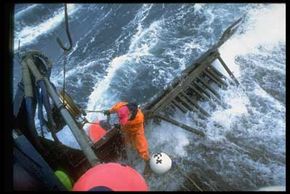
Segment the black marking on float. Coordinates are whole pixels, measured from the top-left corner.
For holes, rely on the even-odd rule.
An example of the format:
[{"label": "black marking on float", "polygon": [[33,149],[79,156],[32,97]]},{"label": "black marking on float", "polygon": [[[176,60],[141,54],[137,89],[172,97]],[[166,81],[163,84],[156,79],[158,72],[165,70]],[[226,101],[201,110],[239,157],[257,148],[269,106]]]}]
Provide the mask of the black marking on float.
[{"label": "black marking on float", "polygon": [[161,164],[162,163],[162,159],[158,158],[157,157],[156,164],[160,164],[159,163]]}]

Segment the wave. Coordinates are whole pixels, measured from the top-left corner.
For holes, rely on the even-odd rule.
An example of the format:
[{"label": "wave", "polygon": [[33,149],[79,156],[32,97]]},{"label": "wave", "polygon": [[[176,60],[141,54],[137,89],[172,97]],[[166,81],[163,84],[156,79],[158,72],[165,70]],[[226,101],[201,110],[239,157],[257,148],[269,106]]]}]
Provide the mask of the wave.
[{"label": "wave", "polygon": [[25,14],[30,11],[34,8],[40,5],[41,4],[34,4],[30,6],[19,11],[15,14],[15,19],[17,19],[24,15]]},{"label": "wave", "polygon": [[286,10],[285,5],[274,4],[269,7],[257,8],[251,9],[247,14],[247,22],[243,25],[243,29],[244,33],[237,34],[232,38],[225,43],[220,49],[223,59],[227,61],[231,65],[230,68],[237,78],[240,76],[240,71],[239,66],[235,63],[236,56],[243,55],[251,53],[259,52],[257,47],[262,46],[271,49],[281,42],[285,44],[286,34]]},{"label": "wave", "polygon": [[[64,19],[64,8],[61,8],[53,13],[51,17],[47,20],[42,22],[35,26],[26,26],[18,32],[15,32],[14,45],[14,52],[17,48],[16,46],[18,41],[19,39],[21,43],[21,47],[22,47],[26,46],[36,41],[41,35],[46,34],[50,32],[54,29],[61,24]],[[72,4],[68,4],[67,7],[69,16],[74,14],[80,7],[80,5]]]},{"label": "wave", "polygon": [[[285,80],[285,60],[283,60],[285,53],[277,53],[276,51],[281,45],[285,45],[285,5],[274,5],[269,6],[254,8],[248,11],[247,19],[242,25],[240,31],[224,44],[220,49],[221,56],[237,78],[241,84],[239,88],[231,87],[227,91],[219,90],[224,102],[231,106],[227,109],[219,109],[211,113],[212,116],[208,119],[207,128],[207,134],[212,142],[218,142],[222,141],[224,145],[237,145],[246,150],[244,158],[248,158],[242,160],[226,155],[228,161],[235,161],[235,165],[246,166],[246,170],[240,169],[239,173],[233,173],[236,175],[240,173],[245,180],[248,176],[248,183],[239,183],[248,185],[248,189],[251,187],[256,188],[261,182],[268,181],[273,184],[285,185],[285,163],[280,163],[274,160],[282,161],[285,156],[285,117],[285,105],[276,99],[268,90],[273,88],[275,83],[264,78],[275,76],[280,79]],[[269,155],[267,157],[271,165],[267,165],[255,157],[263,158],[262,152]],[[263,174],[263,178],[259,181],[254,178],[256,173]],[[269,59],[277,58],[281,59],[274,63]],[[248,169],[255,169],[255,173],[248,173]],[[286,95],[282,88],[279,95]],[[274,177],[272,172],[273,168],[276,172]],[[249,149],[249,144],[256,149]],[[225,180],[230,175],[222,176]],[[262,81],[258,80],[261,73]],[[280,87],[285,88],[285,85],[280,84]],[[262,85],[269,87],[265,89]],[[275,26],[275,29],[269,26]],[[216,127],[217,124],[222,127]],[[235,171],[239,170],[236,167]],[[231,184],[238,184],[234,182]]]},{"label": "wave", "polygon": [[[129,49],[128,53],[127,54],[116,57],[111,61],[107,70],[106,76],[104,77],[102,81],[98,82],[94,87],[93,92],[90,94],[87,106],[87,109],[95,110],[96,109],[102,108],[107,106],[112,105],[113,100],[111,94],[106,94],[112,80],[119,69],[125,64],[127,64],[139,55],[140,58],[141,53],[139,52],[132,52],[134,51]],[[133,21],[134,25],[142,21],[146,18],[148,14],[147,12],[150,10],[151,6],[143,5],[138,12],[137,15]],[[134,40],[139,38],[135,36],[130,40],[131,44],[135,42],[136,41]],[[92,114],[90,119],[93,120],[95,116],[95,115]],[[132,23],[127,24],[132,26]],[[119,38],[117,38],[117,41],[119,41]],[[143,51],[145,51],[144,48]],[[143,52],[142,55],[144,54]]]}]

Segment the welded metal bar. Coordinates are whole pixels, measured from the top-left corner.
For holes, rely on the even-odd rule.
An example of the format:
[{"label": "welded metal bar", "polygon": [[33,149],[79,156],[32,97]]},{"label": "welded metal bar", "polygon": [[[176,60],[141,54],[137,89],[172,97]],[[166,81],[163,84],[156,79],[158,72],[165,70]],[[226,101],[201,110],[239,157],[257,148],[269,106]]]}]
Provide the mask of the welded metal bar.
[{"label": "welded metal bar", "polygon": [[205,99],[210,100],[210,98],[200,92],[199,90],[194,87],[194,85],[189,85],[188,87],[194,91],[201,97]]},{"label": "welded metal bar", "polygon": [[228,80],[228,78],[222,73],[212,65],[211,67],[210,65],[210,69],[215,72],[218,76],[225,80]]},{"label": "welded metal bar", "polygon": [[185,104],[187,105],[190,111],[196,110],[197,109],[193,106],[195,105],[193,105],[186,100],[180,93],[177,97]]},{"label": "welded metal bar", "polygon": [[173,111],[177,109],[176,108],[172,103],[168,103],[170,104],[168,105]]},{"label": "welded metal bar", "polygon": [[[219,98],[218,99],[215,95],[211,95],[211,93],[210,93],[196,81],[196,82],[193,83],[197,86],[198,86],[198,87],[203,93],[204,95],[205,93],[205,97],[206,95],[208,99],[210,99],[209,101],[213,103],[217,102],[218,104],[224,108],[226,108],[226,105],[225,107],[224,103],[221,102]],[[214,97],[214,101],[213,99]]]},{"label": "welded metal bar", "polygon": [[[212,98],[210,98],[210,96],[207,91],[202,89],[203,92],[201,92],[196,88],[196,84],[199,88],[201,86],[197,85],[193,80],[192,85],[189,85],[189,88],[193,90],[203,98],[207,100],[212,104],[215,105],[215,104]],[[209,115],[205,110],[202,111],[206,112],[206,116],[210,116]],[[206,91],[207,93],[209,96],[208,96],[204,94]],[[201,109],[203,108],[201,107],[200,107]]]},{"label": "welded metal bar", "polygon": [[201,137],[205,137],[205,136],[204,132],[198,129],[196,129],[187,125],[184,124],[180,122],[170,118],[162,115],[160,114],[156,114],[155,116],[174,125],[175,125],[188,131],[194,133],[199,136]]},{"label": "welded metal bar", "polygon": [[173,104],[184,113],[188,112],[187,111],[184,107],[180,106],[180,105],[175,99],[171,101],[172,103]]},{"label": "welded metal bar", "polygon": [[216,92],[213,88],[209,86],[209,84],[204,81],[201,77],[196,78],[199,80],[197,81],[199,81],[205,86],[210,90],[208,91],[211,91],[217,98],[221,99],[220,94],[219,96],[218,92]]},{"label": "welded metal bar", "polygon": [[[186,111],[187,112],[191,110],[189,107],[185,107],[187,106],[182,103],[183,101],[178,98],[177,99],[177,95],[174,100],[175,100],[176,104],[177,102],[179,106],[183,107]],[[178,99],[179,99],[179,100],[178,101]]]},{"label": "welded metal bar", "polygon": [[245,15],[244,15],[236,21],[227,28],[223,33],[221,37],[216,45],[216,47],[219,47],[234,34],[237,30],[242,21],[245,17]]},{"label": "welded metal bar", "polygon": [[192,105],[183,98],[185,97],[183,97],[179,94],[176,98],[177,100],[177,98],[181,101],[179,102],[184,104],[186,105],[182,105],[184,106],[190,111],[194,110],[194,106]]},{"label": "welded metal bar", "polygon": [[218,74],[213,71],[211,67],[208,67],[207,70],[210,74],[218,80],[222,85],[227,86],[228,84],[222,79],[221,78]]},{"label": "welded metal bar", "polygon": [[210,100],[212,96],[213,96],[215,95],[211,95],[211,93],[206,90],[205,87],[201,86],[200,83],[199,84],[197,80],[194,80],[192,84],[192,85],[197,86],[198,86],[199,90],[201,90]]},{"label": "welded metal bar", "polygon": [[171,114],[175,112],[176,108],[175,109],[174,104],[173,106],[171,102],[169,105],[164,108],[164,112],[169,113],[167,114]]},{"label": "welded metal bar", "polygon": [[239,85],[239,82],[238,81],[230,70],[227,66],[223,60],[220,56],[219,54],[218,57],[217,57],[220,62],[223,66],[232,79],[234,80],[237,85]]},{"label": "welded metal bar", "polygon": [[223,87],[223,84],[208,71],[206,70],[202,72],[204,73],[204,74],[214,82],[221,87]]},{"label": "welded metal bar", "polygon": [[196,100],[194,100],[186,94],[184,94],[186,93],[182,91],[181,94],[183,94],[192,104],[196,106],[196,102],[197,104]]},{"label": "welded metal bar", "polygon": [[196,100],[194,100],[187,95],[182,91],[181,93],[182,93],[184,97],[194,105],[199,112],[200,113],[201,113],[206,116],[209,116],[209,112],[208,114],[207,111],[206,111],[201,107],[199,106]]}]

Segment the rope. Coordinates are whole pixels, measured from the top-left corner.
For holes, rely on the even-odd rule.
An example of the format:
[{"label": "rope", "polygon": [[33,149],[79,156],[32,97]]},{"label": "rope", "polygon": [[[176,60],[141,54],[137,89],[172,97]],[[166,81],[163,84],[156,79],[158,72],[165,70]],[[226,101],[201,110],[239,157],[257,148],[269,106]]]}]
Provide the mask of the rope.
[{"label": "rope", "polygon": [[87,121],[84,123],[93,124],[98,124],[100,123],[91,122]]},{"label": "rope", "polygon": [[[91,122],[87,120],[85,120],[85,123],[92,124],[100,124],[97,122],[98,123],[94,122]],[[110,124],[110,118],[111,118],[108,114],[106,121]]]},{"label": "rope", "polygon": [[66,3],[64,8],[65,14],[65,23],[66,33],[68,37],[69,41],[69,46],[70,47],[66,48],[58,37],[56,38],[57,42],[59,45],[64,51],[64,55],[63,72],[64,72],[63,75],[63,104],[65,107],[66,103],[64,97],[65,96],[65,92],[66,82],[65,83],[66,75],[66,71],[67,55],[68,51],[70,51],[72,47],[72,41],[71,36],[69,30],[68,17],[67,10],[67,6]]},{"label": "rope", "polygon": [[89,113],[89,112],[96,113],[103,113],[105,111],[103,110],[84,110]]}]

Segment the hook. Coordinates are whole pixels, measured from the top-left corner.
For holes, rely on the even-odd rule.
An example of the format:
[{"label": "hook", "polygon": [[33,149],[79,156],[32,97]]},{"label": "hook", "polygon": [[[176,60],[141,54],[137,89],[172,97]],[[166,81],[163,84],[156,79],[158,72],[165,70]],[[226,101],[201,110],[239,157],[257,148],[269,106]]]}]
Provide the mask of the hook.
[{"label": "hook", "polygon": [[57,37],[57,42],[62,49],[66,51],[67,51],[71,50],[72,46],[72,41],[69,30],[68,19],[67,10],[67,6],[65,3],[65,21],[66,33],[68,37],[69,41],[69,47],[67,48],[64,46],[60,39],[60,38]]}]

